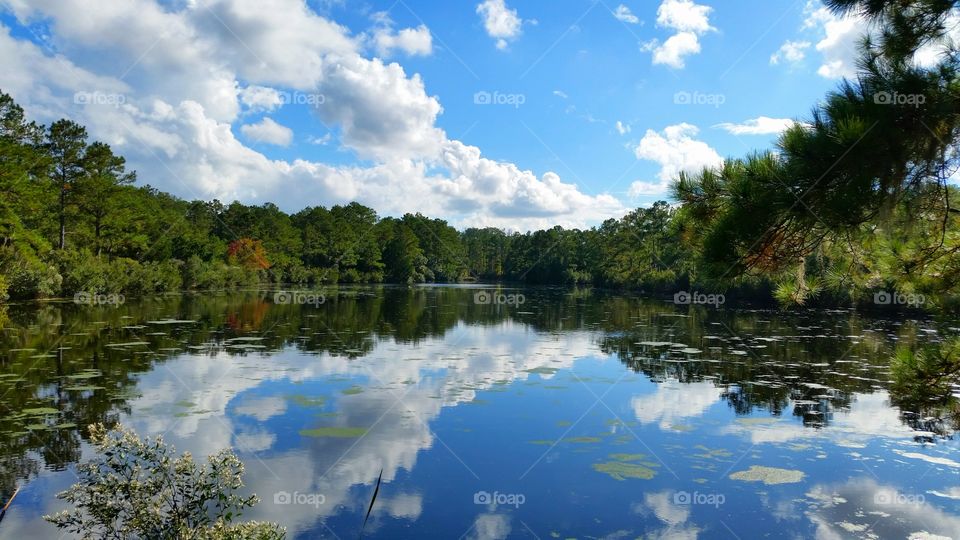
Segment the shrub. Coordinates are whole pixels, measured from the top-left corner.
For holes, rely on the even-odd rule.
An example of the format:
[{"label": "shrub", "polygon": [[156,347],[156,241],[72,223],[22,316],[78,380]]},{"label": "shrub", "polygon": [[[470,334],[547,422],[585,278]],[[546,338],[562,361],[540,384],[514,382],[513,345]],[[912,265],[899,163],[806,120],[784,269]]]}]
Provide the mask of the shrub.
[{"label": "shrub", "polygon": [[244,509],[254,506],[259,500],[255,495],[240,497],[234,492],[242,487],[243,465],[232,451],[225,450],[209,457],[206,465],[198,465],[189,453],[177,456],[172,446],[165,445],[161,437],[141,439],[133,432],[120,427],[110,430],[99,424],[90,426],[91,441],[98,451],[97,457],[76,467],[79,482],[56,496],[73,504],[76,508],[43,517],[60,528],[90,538],[129,538],[218,540],[248,538],[271,540],[285,538],[285,531],[276,524],[255,522],[232,523],[233,518],[239,517]]},{"label": "shrub", "polygon": [[54,265],[47,264],[37,259],[18,256],[7,265],[6,273],[8,281],[8,292],[11,297],[19,299],[57,297],[61,292],[63,278]]}]

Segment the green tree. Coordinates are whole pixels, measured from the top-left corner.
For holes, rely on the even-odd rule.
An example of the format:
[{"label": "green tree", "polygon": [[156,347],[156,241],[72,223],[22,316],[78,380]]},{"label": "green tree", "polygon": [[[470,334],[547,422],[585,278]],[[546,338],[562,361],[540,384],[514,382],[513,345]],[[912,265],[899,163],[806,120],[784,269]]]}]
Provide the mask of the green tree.
[{"label": "green tree", "polygon": [[103,249],[102,239],[105,229],[116,226],[111,220],[120,214],[121,207],[120,186],[133,184],[136,178],[135,172],[125,170],[125,158],[114,154],[109,145],[99,142],[94,142],[86,148],[81,162],[85,173],[77,183],[75,197],[82,216],[92,222],[93,234],[93,244],[95,252],[99,257]]},{"label": "green tree", "polygon": [[427,265],[427,259],[421,250],[417,236],[410,228],[401,221],[385,220],[391,226],[383,254],[388,280],[395,283],[417,283],[432,280],[434,276]]},{"label": "green tree", "polygon": [[85,177],[84,160],[86,147],[87,133],[84,127],[72,121],[64,119],[54,122],[49,128],[46,139],[45,147],[52,164],[49,177],[57,193],[56,211],[58,218],[59,230],[57,244],[62,251],[66,246],[66,241],[68,213],[74,201],[74,193],[78,184]]},{"label": "green tree", "polygon": [[[790,283],[790,297],[802,300],[816,293],[818,285],[805,280],[811,256],[854,242],[866,227],[892,223],[905,200],[940,216],[940,234],[928,237],[934,242],[924,248],[934,260],[953,248],[936,239],[948,236],[955,210],[950,201],[948,179],[960,164],[955,148],[960,136],[960,83],[956,48],[945,38],[946,18],[957,2],[941,0],[835,0],[827,3],[838,12],[856,11],[873,19],[881,37],[863,41],[861,67],[856,81],[845,81],[812,111],[811,118],[788,129],[778,141],[778,151],[755,154],[691,176],[681,175],[674,187],[674,195],[682,204],[682,232],[700,252],[699,268],[712,277],[732,279],[748,276],[779,276]],[[922,67],[913,58],[919,47],[937,42],[946,50],[935,67]]]}]

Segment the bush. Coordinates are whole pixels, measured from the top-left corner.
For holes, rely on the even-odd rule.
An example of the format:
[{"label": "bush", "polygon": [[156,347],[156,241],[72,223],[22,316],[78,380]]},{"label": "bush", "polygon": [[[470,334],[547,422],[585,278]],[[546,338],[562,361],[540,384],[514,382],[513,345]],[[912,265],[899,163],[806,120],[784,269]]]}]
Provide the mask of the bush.
[{"label": "bush", "polygon": [[6,272],[9,295],[13,298],[20,299],[56,297],[61,293],[63,278],[54,265],[48,264],[36,259],[17,256],[7,266]]},{"label": "bush", "polygon": [[164,444],[162,437],[141,439],[133,432],[119,427],[109,431],[101,424],[90,426],[91,441],[99,452],[97,457],[76,467],[79,482],[56,496],[73,504],[76,508],[43,517],[60,528],[90,538],[127,538],[219,540],[249,538],[271,540],[285,538],[285,531],[276,524],[255,522],[233,524],[232,520],[260,500],[255,496],[241,497],[233,493],[242,487],[243,465],[232,451],[225,450],[209,457],[206,465],[198,465],[189,453],[177,456],[173,448]]}]

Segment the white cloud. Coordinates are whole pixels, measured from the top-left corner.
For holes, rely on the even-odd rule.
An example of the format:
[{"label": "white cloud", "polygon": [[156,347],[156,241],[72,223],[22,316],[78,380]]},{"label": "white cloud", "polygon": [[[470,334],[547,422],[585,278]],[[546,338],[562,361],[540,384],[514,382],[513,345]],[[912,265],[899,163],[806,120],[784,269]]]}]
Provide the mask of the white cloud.
[{"label": "white cloud", "polygon": [[240,129],[243,135],[252,141],[259,142],[281,146],[287,146],[293,141],[293,133],[291,129],[277,123],[269,117],[264,117],[259,123],[242,125]]},{"label": "white cloud", "polygon": [[701,48],[698,36],[692,32],[679,32],[666,40],[662,45],[658,43],[653,44],[653,64],[665,65],[677,69],[681,69],[685,67],[685,61],[684,57],[691,55],[701,53]]},{"label": "white cloud", "polygon": [[361,156],[387,161],[402,158],[436,158],[445,137],[443,131],[434,125],[442,108],[437,98],[426,93],[423,82],[419,75],[408,76],[398,63],[386,64],[378,58],[370,60],[354,55],[348,57],[334,58],[325,65],[323,76],[324,82],[320,87],[325,101],[314,109],[326,124],[339,124],[342,130],[341,139],[344,145],[357,151]]},{"label": "white cloud", "polygon": [[501,50],[505,50],[508,46],[509,42],[519,37],[522,31],[522,19],[518,16],[517,9],[511,9],[506,5],[505,0],[485,0],[477,6],[476,11],[483,19],[485,29],[488,35],[496,40],[496,47]]},{"label": "white cloud", "polygon": [[283,97],[280,91],[273,88],[255,85],[251,85],[240,90],[239,97],[241,103],[253,111],[273,111],[283,105]]},{"label": "white cloud", "polygon": [[620,21],[625,23],[632,24],[639,24],[640,20],[637,16],[633,14],[629,7],[623,4],[620,4],[613,13],[614,17]]},{"label": "white cloud", "polygon": [[333,136],[330,132],[320,137],[313,136],[309,136],[307,140],[310,144],[319,145],[325,145],[332,141]]},{"label": "white cloud", "polygon": [[551,93],[553,93],[553,95],[559,97],[563,99],[568,99],[569,97],[566,93],[560,90],[555,90]]},{"label": "white cloud", "polygon": [[[809,0],[805,8],[801,32],[805,33],[806,39],[802,40],[785,42],[778,51],[771,56],[771,64],[775,65],[783,61],[794,63],[801,61],[805,58],[807,49],[811,46],[810,40],[816,40],[815,50],[819,52],[821,56],[817,73],[827,79],[851,78],[856,77],[860,43],[865,34],[875,36],[880,31],[861,15],[855,12],[842,16],[838,16],[815,0]],[[951,42],[955,43],[960,41],[960,10],[953,10],[947,16],[945,22],[946,33],[943,39],[927,43],[916,52],[913,59],[918,66],[928,68],[936,64]]]},{"label": "white cloud", "polygon": [[823,39],[817,43],[815,47],[822,55],[822,63],[817,72],[823,77],[833,79],[845,77],[853,77],[856,73],[857,46],[863,32],[864,21],[856,16],[849,16],[839,17],[831,12],[823,6],[808,17],[809,24],[819,25],[824,34]]},{"label": "white cloud", "polygon": [[632,128],[629,124],[625,124],[621,121],[618,120],[615,125],[617,132],[621,135],[625,135],[631,132]]},{"label": "white cloud", "polygon": [[657,26],[677,31],[662,43],[658,40],[652,40],[642,45],[641,50],[653,52],[653,64],[664,65],[677,69],[685,68],[685,57],[700,53],[701,49],[699,38],[704,34],[715,29],[709,24],[709,16],[713,9],[709,6],[696,4],[691,0],[663,0],[658,9]]},{"label": "white cloud", "polygon": [[713,29],[709,22],[709,15],[714,10],[711,6],[699,5],[690,0],[664,0],[658,9],[657,25],[683,32],[693,32],[697,34],[703,34]]},{"label": "white cloud", "polygon": [[724,160],[715,150],[705,143],[694,138],[699,132],[698,127],[685,123],[667,127],[661,134],[653,130],[648,130],[634,151],[637,158],[657,162],[660,167],[657,182],[637,181],[632,183],[628,190],[629,197],[650,196],[659,196],[664,194],[680,172],[699,172],[702,168],[721,166]]},{"label": "white cloud", "polygon": [[793,41],[787,40],[770,58],[770,65],[777,65],[782,61],[793,64],[800,62],[805,58],[806,51],[812,44],[807,41]]},{"label": "white cloud", "polygon": [[855,76],[856,70],[856,62],[858,55],[858,44],[865,31],[869,31],[869,23],[855,12],[840,17],[819,2],[809,0],[804,9],[804,19],[800,28],[806,39],[788,40],[770,57],[770,65],[778,65],[782,63],[795,64],[804,60],[808,49],[816,42],[814,48],[820,55],[817,73],[824,78],[833,79]]},{"label": "white cloud", "polygon": [[395,50],[399,50],[408,55],[416,55],[427,56],[431,54],[433,45],[431,32],[425,24],[415,28],[408,28],[395,32],[390,26],[383,26],[376,29],[373,35],[373,42],[376,50],[381,56],[390,57]]},{"label": "white cloud", "polygon": [[778,134],[784,131],[795,123],[790,119],[781,119],[762,116],[739,124],[733,123],[723,123],[713,126],[725,130],[733,135],[765,135]]},{"label": "white cloud", "polygon": [[695,172],[705,167],[714,167],[723,164],[723,158],[712,148],[707,144],[693,138],[700,132],[697,127],[686,123],[682,123],[677,125],[669,126],[661,133],[649,129],[635,150],[636,158],[657,162],[661,168],[657,178],[667,181],[673,180],[682,171]]}]

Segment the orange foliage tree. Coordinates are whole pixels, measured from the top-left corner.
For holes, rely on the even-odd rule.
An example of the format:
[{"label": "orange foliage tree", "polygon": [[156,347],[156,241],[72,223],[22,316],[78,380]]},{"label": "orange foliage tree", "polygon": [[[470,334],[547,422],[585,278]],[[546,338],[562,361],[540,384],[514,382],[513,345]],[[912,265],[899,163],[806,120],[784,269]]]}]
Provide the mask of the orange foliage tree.
[{"label": "orange foliage tree", "polygon": [[229,264],[241,266],[245,268],[256,270],[264,270],[270,268],[271,265],[267,258],[267,253],[260,240],[256,240],[249,238],[241,238],[230,243],[227,252],[227,259]]}]

